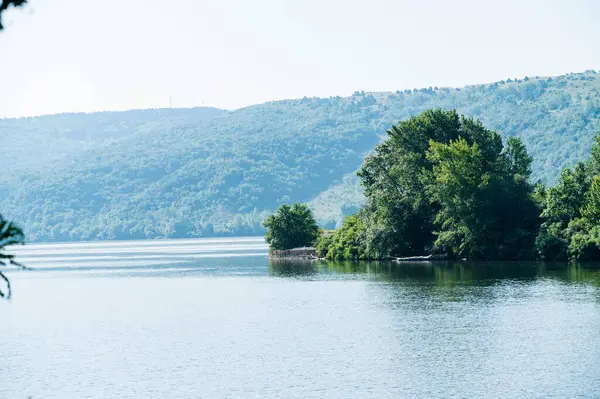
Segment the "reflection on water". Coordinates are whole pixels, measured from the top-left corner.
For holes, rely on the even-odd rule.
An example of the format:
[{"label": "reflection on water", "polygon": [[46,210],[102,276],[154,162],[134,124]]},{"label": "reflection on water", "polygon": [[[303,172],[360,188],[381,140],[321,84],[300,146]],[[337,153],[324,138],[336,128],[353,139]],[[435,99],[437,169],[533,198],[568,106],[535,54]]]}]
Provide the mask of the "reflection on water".
[{"label": "reflection on water", "polygon": [[[358,262],[346,261],[342,262],[270,259],[269,264],[269,276],[305,280],[363,280],[384,284],[388,284],[387,288],[379,288],[379,292],[384,290],[394,303],[398,296],[411,297],[413,302],[428,305],[431,301],[446,302],[466,301],[471,302],[485,303],[501,302],[516,296],[524,298],[532,294],[530,287],[536,287],[541,284],[547,286],[553,282],[560,284],[575,284],[592,287],[600,287],[600,264],[546,263],[524,262],[447,262],[443,261],[429,262]],[[589,299],[600,302],[600,290],[569,293],[568,298],[585,300]]]},{"label": "reflection on water", "polygon": [[600,264],[577,265],[564,263],[472,262],[346,262],[306,261],[286,259],[267,260],[267,244],[262,237],[243,237],[238,238],[91,242],[81,242],[50,244],[37,244],[14,248],[18,260],[29,267],[46,276],[63,276],[67,273],[91,276],[142,276],[221,275],[257,276],[266,275],[276,277],[308,280],[323,279],[362,279],[385,282],[418,282],[439,287],[484,286],[509,280],[522,281],[546,278],[566,282],[583,282],[598,285],[600,280]]},{"label": "reflection on water", "polygon": [[269,275],[283,277],[310,277],[319,278],[323,275],[339,274],[382,281],[397,281],[430,283],[439,286],[450,286],[469,285],[484,286],[490,284],[495,284],[502,280],[524,281],[534,279],[553,279],[565,282],[575,282],[588,283],[600,286],[600,264],[591,264],[527,262],[456,262],[446,261],[424,262],[386,262],[346,261],[340,262],[324,261],[269,259]]},{"label": "reflection on water", "polygon": [[0,301],[2,352],[0,398],[38,397],[43,398],[320,398],[449,398],[600,397],[600,268],[596,265],[491,262],[483,263],[451,262],[416,263],[291,261],[268,260],[263,238],[247,238],[236,240],[178,240],[45,245],[31,246],[22,254],[36,270],[11,272],[15,295],[12,302]]},{"label": "reflection on water", "polygon": [[271,259],[269,259],[269,275],[277,277],[281,277],[302,278],[316,275],[319,271],[319,266],[316,261],[304,260]]}]

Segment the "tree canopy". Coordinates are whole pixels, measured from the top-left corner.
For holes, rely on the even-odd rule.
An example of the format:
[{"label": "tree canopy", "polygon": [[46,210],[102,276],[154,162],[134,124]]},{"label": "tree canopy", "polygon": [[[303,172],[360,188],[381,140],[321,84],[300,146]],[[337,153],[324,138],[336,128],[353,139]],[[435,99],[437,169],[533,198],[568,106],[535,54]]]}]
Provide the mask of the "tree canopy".
[{"label": "tree canopy", "polygon": [[[466,257],[478,259],[530,259],[534,257],[534,242],[537,231],[539,210],[533,196],[534,188],[529,181],[532,161],[520,139],[512,137],[504,147],[500,136],[494,131],[486,129],[479,121],[461,116],[456,111],[428,110],[388,129],[388,139],[376,147],[373,153],[366,158],[358,173],[365,190],[366,204],[357,215],[349,219],[327,242],[319,244],[320,251],[331,258],[375,258],[443,253],[453,257]],[[343,246],[355,248],[347,252]]]},{"label": "tree canopy", "polygon": [[547,260],[565,260],[600,261],[600,135],[595,136],[590,158],[586,161],[581,161],[572,168],[565,168],[561,173],[558,182],[555,186],[543,190],[540,196],[543,204],[542,223],[536,243],[540,258]]},{"label": "tree canopy", "polygon": [[306,204],[295,203],[291,206],[284,204],[279,207],[274,215],[269,215],[264,222],[264,225],[267,230],[266,235],[266,240],[271,250],[283,250],[300,247],[309,246],[313,244],[319,236],[319,228],[310,209]]}]

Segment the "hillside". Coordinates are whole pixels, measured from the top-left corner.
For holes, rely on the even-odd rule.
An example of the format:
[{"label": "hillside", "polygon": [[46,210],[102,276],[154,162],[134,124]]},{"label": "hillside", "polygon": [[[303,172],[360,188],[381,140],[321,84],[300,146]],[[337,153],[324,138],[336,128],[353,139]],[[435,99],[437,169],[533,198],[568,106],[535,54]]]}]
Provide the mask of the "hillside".
[{"label": "hillside", "polygon": [[165,129],[184,123],[194,124],[224,113],[226,111],[208,107],[191,109],[163,109],[133,110],[125,112],[103,112],[88,114],[79,113],[52,115],[14,119],[0,119],[0,132],[2,136],[0,147],[4,161],[11,166],[0,174],[0,182],[27,180],[27,173],[36,172],[59,165],[71,156],[124,139],[128,137],[158,129]]},{"label": "hillside", "polygon": [[228,111],[205,108],[73,114],[0,120],[1,147],[7,165],[0,175],[0,209],[23,226],[32,240],[83,240],[255,234],[261,233],[260,220],[280,203],[309,200],[322,224],[332,227],[359,206],[362,199],[358,182],[353,173],[391,124],[429,108],[456,108],[461,113],[478,118],[505,137],[516,135],[523,139],[534,159],[534,178],[553,183],[561,168],[587,156],[593,135],[600,129],[600,75],[590,71],[551,78],[533,78],[464,87],[460,89],[438,88],[382,93],[357,93],[347,98],[284,100]]}]

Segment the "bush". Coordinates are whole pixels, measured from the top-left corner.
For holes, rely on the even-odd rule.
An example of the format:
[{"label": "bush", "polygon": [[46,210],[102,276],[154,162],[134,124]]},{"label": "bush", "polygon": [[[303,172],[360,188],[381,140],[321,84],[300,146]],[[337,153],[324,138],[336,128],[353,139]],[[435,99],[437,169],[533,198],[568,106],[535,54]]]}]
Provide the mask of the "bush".
[{"label": "bush", "polygon": [[366,227],[360,215],[352,215],[345,219],[343,226],[331,236],[322,236],[317,244],[317,252],[320,257],[325,257],[328,259],[349,259],[354,260],[371,258],[366,253],[364,240]]},{"label": "bush", "polygon": [[590,231],[577,233],[572,236],[569,248],[569,254],[572,259],[580,261],[596,261],[600,260],[600,232],[598,227],[593,227]]},{"label": "bush", "polygon": [[327,236],[321,236],[317,241],[316,248],[317,256],[321,258],[323,258],[327,257],[327,254],[331,245],[332,245],[333,240],[333,236],[329,235]]},{"label": "bush", "polygon": [[559,223],[555,223],[549,226],[542,226],[535,242],[537,252],[542,260],[550,261],[567,260],[567,255],[568,241],[563,236]]}]

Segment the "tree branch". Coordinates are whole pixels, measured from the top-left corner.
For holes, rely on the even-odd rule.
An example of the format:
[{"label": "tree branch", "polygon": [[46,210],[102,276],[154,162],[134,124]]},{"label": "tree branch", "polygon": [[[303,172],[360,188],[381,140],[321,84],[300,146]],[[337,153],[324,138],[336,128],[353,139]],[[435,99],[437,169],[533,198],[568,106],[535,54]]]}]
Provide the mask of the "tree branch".
[{"label": "tree branch", "polygon": [[12,291],[11,289],[11,285],[9,280],[0,270],[0,279],[4,280],[6,284],[7,289],[5,294],[1,289],[0,292],[0,298],[6,298],[7,300],[10,299]]},{"label": "tree branch", "polygon": [[1,31],[5,28],[2,24],[2,13],[8,9],[11,5],[15,7],[19,7],[23,5],[28,1],[26,0],[1,0],[0,5],[0,31]]}]

